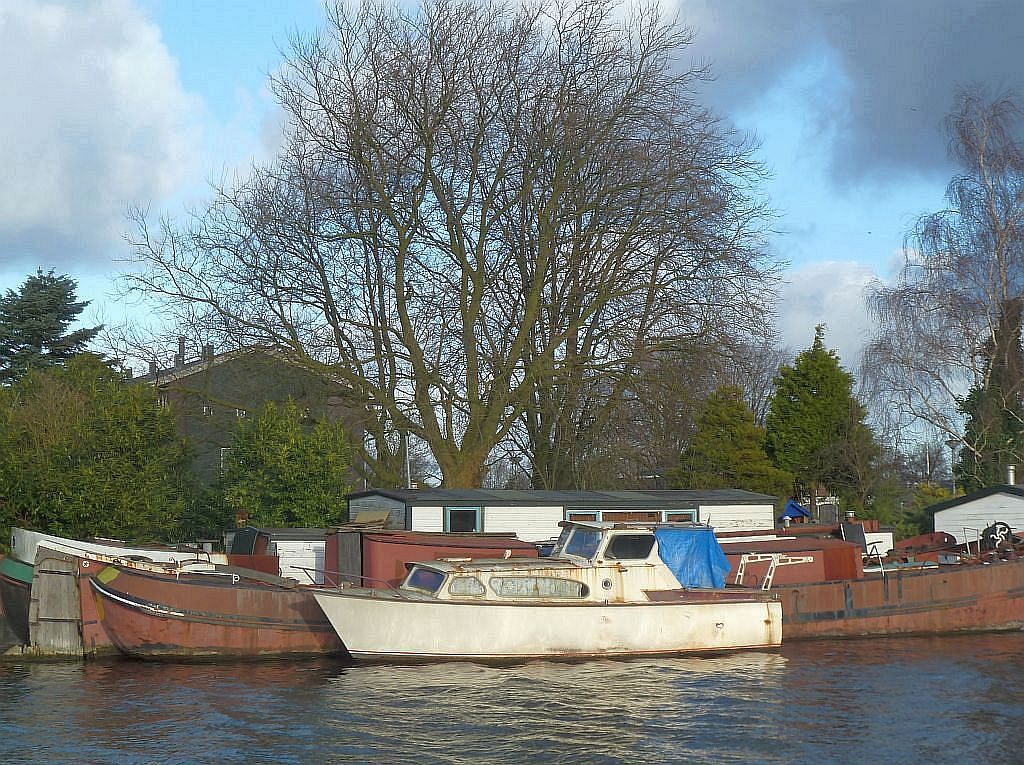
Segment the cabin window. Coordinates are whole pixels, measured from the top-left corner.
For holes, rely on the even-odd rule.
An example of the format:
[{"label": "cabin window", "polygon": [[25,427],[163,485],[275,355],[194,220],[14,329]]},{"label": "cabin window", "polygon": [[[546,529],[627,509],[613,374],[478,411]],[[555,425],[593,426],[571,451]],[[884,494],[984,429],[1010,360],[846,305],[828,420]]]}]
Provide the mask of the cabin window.
[{"label": "cabin window", "polygon": [[436,593],[440,588],[446,577],[444,573],[431,569],[416,566],[409,574],[404,584],[406,588],[421,590],[432,594]]},{"label": "cabin window", "polygon": [[518,598],[584,598],[588,593],[588,587],[581,582],[551,577],[531,576],[498,576],[490,578],[490,587],[499,597]]},{"label": "cabin window", "polygon": [[474,577],[463,576],[454,578],[449,586],[449,593],[454,596],[479,596],[485,594],[485,587],[478,579]]},{"label": "cabin window", "polygon": [[480,507],[446,507],[444,511],[444,532],[477,533],[483,531],[482,522],[482,513]]},{"label": "cabin window", "polygon": [[588,559],[592,558],[596,553],[601,540],[601,532],[596,529],[592,529],[581,527],[576,527],[564,548],[565,554]]},{"label": "cabin window", "polygon": [[611,537],[604,554],[605,558],[615,560],[644,560],[649,556],[654,544],[654,536],[650,534],[618,534]]}]

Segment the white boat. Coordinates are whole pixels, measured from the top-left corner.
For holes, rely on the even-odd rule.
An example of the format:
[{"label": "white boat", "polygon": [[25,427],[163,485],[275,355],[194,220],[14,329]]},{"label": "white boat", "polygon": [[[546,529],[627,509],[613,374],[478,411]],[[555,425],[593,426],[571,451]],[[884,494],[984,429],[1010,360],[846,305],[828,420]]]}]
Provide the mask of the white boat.
[{"label": "white boat", "polygon": [[352,657],[361,660],[521,659],[535,657],[615,656],[717,651],[780,646],[782,639],[782,607],[769,593],[724,588],[729,565],[710,527],[687,524],[663,524],[566,522],[551,557],[498,560],[449,559],[414,564],[398,589],[346,588],[318,590],[313,594]]},{"label": "white boat", "polygon": [[149,547],[129,546],[114,541],[104,542],[92,542],[70,539],[38,532],[11,527],[10,556],[27,565],[35,565],[37,548],[42,544],[47,549],[82,557],[101,556],[112,559],[160,563],[186,563],[200,561],[208,563],[227,564],[227,556],[217,553],[210,553],[195,547]]}]

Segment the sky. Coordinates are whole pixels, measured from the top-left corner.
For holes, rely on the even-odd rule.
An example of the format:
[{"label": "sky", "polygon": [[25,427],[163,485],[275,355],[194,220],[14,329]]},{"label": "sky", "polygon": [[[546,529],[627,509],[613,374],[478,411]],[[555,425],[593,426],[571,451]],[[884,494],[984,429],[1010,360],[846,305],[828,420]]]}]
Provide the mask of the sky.
[{"label": "sky", "polygon": [[[1016,0],[663,0],[662,7],[693,32],[693,43],[681,52],[680,65],[707,64],[713,77],[700,85],[698,97],[728,125],[758,139],[757,155],[771,175],[760,190],[777,213],[769,246],[773,255],[787,263],[776,315],[781,342],[796,351],[810,346],[817,323],[826,325],[826,342],[854,372],[871,326],[863,302],[869,284],[892,282],[902,262],[906,234],[918,217],[943,208],[945,187],[953,175],[943,124],[960,90],[980,87],[990,94],[1021,93],[1024,4]],[[267,75],[280,66],[291,36],[313,34],[323,21],[322,2],[313,0],[0,0],[0,109],[0,292],[15,289],[38,268],[68,274],[79,282],[79,298],[92,302],[83,315],[85,323],[116,322],[126,314],[113,295],[116,277],[126,266],[126,211],[131,205],[176,215],[204,200],[211,180],[274,155],[281,118],[266,88]]]}]

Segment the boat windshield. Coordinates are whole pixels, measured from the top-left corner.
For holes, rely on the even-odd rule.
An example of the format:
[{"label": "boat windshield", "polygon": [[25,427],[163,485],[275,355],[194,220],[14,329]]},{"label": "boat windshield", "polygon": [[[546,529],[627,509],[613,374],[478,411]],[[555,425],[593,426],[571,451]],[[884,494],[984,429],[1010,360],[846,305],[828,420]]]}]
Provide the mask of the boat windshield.
[{"label": "boat windshield", "polygon": [[564,554],[587,559],[591,559],[596,553],[601,541],[601,534],[599,530],[577,526],[572,530],[572,534],[564,546]]},{"label": "boat windshield", "polygon": [[444,573],[433,569],[416,566],[410,572],[402,586],[406,588],[415,589],[434,594],[439,590],[446,577]]}]

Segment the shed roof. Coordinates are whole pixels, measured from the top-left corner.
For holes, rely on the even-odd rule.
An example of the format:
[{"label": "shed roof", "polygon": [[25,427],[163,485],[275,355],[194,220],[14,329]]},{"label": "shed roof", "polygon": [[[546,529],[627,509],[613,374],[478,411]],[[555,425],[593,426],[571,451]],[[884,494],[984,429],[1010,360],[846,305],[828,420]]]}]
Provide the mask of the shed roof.
[{"label": "shed roof", "polygon": [[984,488],[963,496],[957,497],[926,507],[924,511],[933,516],[937,512],[964,504],[996,494],[1003,493],[1024,498],[1024,487],[1000,484]]},{"label": "shed roof", "polygon": [[710,490],[641,490],[607,491],[490,490],[486,489],[396,489],[384,488],[362,491],[347,495],[349,500],[373,496],[382,496],[410,505],[449,505],[462,504],[478,506],[559,506],[572,510],[605,509],[674,509],[683,506],[703,505],[774,504],[775,496],[734,489]]}]

